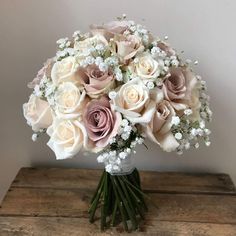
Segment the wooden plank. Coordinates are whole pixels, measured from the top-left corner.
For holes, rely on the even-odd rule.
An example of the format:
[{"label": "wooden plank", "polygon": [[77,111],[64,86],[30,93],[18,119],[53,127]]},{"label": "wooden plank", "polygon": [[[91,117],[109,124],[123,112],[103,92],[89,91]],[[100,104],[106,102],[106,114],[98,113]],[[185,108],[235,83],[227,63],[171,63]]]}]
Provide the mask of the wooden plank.
[{"label": "wooden plank", "polygon": [[162,172],[141,172],[141,177],[144,184],[145,191],[156,192],[182,193],[203,193],[210,194],[208,193],[217,194],[235,194],[236,190],[234,185],[229,175],[225,174],[220,174],[198,173],[186,173],[166,172],[160,173]]},{"label": "wooden plank", "polygon": [[54,168],[21,168],[12,184],[13,187],[22,187],[55,188],[59,188],[68,189],[72,188],[81,189],[95,189],[102,174],[102,170],[82,169],[76,169]]},{"label": "wooden plank", "polygon": [[0,216],[5,215],[12,215],[39,216],[58,216],[87,217],[87,213],[90,200],[92,196],[92,192],[76,189],[72,190],[61,190],[42,188],[44,189],[30,188],[10,188],[4,200],[0,209]]},{"label": "wooden plank", "polygon": [[[216,223],[227,223],[236,224],[236,196],[229,195],[183,194],[174,194],[152,193],[147,194],[158,208],[155,208],[153,204],[149,202],[149,211],[145,218],[152,219],[172,221],[201,222]],[[0,216],[41,216],[88,217],[87,212],[91,196],[93,191],[87,191],[76,189],[66,189],[68,190],[44,188],[39,189],[35,188],[11,188],[6,197],[0,209]]]},{"label": "wooden plank", "polygon": [[26,217],[18,218],[20,217],[0,217],[0,236],[29,236],[34,235],[47,236],[51,235],[64,236],[86,236],[109,236],[107,235],[122,236],[134,235],[141,236],[145,235],[166,236],[218,236],[216,235],[225,236],[236,236],[236,225],[226,224],[194,223],[180,222],[158,221],[154,219],[144,221],[140,228],[140,231],[131,233],[125,233],[120,226],[104,232],[99,232],[99,222],[95,222],[94,224],[90,224],[87,219],[71,218]]},{"label": "wooden plank", "polygon": [[[236,192],[235,188],[229,176],[225,174],[201,174],[166,172],[160,172],[140,171],[143,187],[145,191],[150,192],[186,193],[196,193],[229,194],[235,194]],[[81,169],[46,168],[22,168],[18,174],[12,185],[12,186],[17,187],[59,188],[66,188],[95,189],[98,183],[98,181],[101,175],[101,170]]]}]

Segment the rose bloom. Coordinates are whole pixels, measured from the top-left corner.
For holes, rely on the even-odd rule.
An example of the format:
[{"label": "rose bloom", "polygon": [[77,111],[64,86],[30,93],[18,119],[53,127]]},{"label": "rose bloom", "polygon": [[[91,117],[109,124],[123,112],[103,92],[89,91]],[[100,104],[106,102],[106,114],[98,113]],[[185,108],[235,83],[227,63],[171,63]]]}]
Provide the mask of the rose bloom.
[{"label": "rose bloom", "polygon": [[24,117],[26,118],[27,122],[30,126],[32,126],[33,131],[37,132],[41,129],[47,128],[47,127],[51,125],[52,121],[52,112],[48,102],[41,99],[33,94],[32,94],[29,99],[28,103],[23,104],[23,109]]},{"label": "rose bloom", "polygon": [[115,84],[115,78],[111,71],[108,71],[110,70],[104,72],[99,69],[97,65],[93,64],[86,67],[87,68],[80,67],[78,71],[79,79],[80,77],[80,82],[84,87],[88,95],[92,98],[97,98],[107,93],[110,89],[114,88]]},{"label": "rose bloom", "polygon": [[47,133],[50,137],[50,139],[47,144],[55,153],[57,159],[63,159],[70,158],[77,154],[80,150],[82,148],[87,146],[87,133],[83,124],[76,120],[64,120],[56,118],[55,118],[52,125],[47,129]]},{"label": "rose bloom", "polygon": [[89,37],[81,41],[79,41],[75,42],[74,49],[78,51],[80,56],[80,57],[87,56],[91,53],[90,52],[89,50],[92,48],[94,48],[94,45],[99,45],[99,44],[104,46],[105,48],[108,44],[108,43],[105,37],[101,35],[94,35],[93,37]]},{"label": "rose bloom", "polygon": [[201,86],[199,82],[198,81],[196,85],[193,89],[191,94],[191,98],[187,101],[185,101],[189,108],[191,108],[192,112],[192,113],[189,118],[193,120],[194,121],[200,120],[200,113],[201,103],[199,99],[199,95],[200,87]]},{"label": "rose bloom", "polygon": [[44,76],[49,77],[51,77],[51,70],[54,63],[54,59],[52,58],[49,59],[45,62],[43,67],[38,71],[36,78],[34,78],[32,82],[28,83],[28,87],[30,88],[34,88],[35,86],[40,84],[40,82],[43,78]]},{"label": "rose bloom", "polygon": [[74,83],[70,82],[65,82],[59,85],[55,95],[55,111],[58,117],[65,119],[73,119],[78,117],[83,113],[83,109],[89,99],[86,97],[86,93],[84,89],[78,88]]},{"label": "rose bloom", "polygon": [[129,23],[128,21],[112,21],[110,22],[105,24],[101,26],[93,25],[90,26],[91,31],[93,35],[102,35],[108,40],[109,40],[115,36],[115,35],[122,34],[128,29]]},{"label": "rose bloom", "polygon": [[63,82],[65,82],[69,81],[74,83],[78,83],[78,76],[76,66],[76,62],[74,57],[70,56],[69,56],[59,61],[58,61],[53,65],[51,73],[51,77],[54,84],[57,85]]},{"label": "rose bloom", "polygon": [[117,54],[121,61],[125,62],[132,58],[133,57],[138,53],[142,52],[144,49],[144,47],[140,38],[134,35],[130,35],[126,36],[120,35],[122,36],[116,36],[113,42],[112,43],[112,50],[113,50],[115,54]]},{"label": "rose bloom", "polygon": [[176,55],[176,53],[174,49],[173,48],[172,49],[170,45],[164,42],[161,41],[157,43],[157,47],[158,47],[166,53],[168,57],[170,57]]},{"label": "rose bloom", "polygon": [[117,134],[121,121],[122,118],[120,113],[118,112],[113,111],[110,105],[108,98],[104,96],[99,99],[90,101],[85,108],[83,118],[84,122],[90,141],[90,145],[91,151],[96,152],[100,151],[105,147],[107,146],[112,137],[113,137]]},{"label": "rose bloom", "polygon": [[120,87],[115,98],[113,100],[114,108],[118,111],[122,113],[130,122],[137,123],[146,123],[150,122],[152,116],[155,108],[155,105],[153,101],[149,99],[149,91],[148,89],[139,78],[136,78],[131,80],[125,84]]},{"label": "rose bloom", "polygon": [[172,124],[171,123],[172,117],[175,116],[175,111],[169,101],[165,100],[163,100],[163,94],[161,90],[157,88],[152,96],[156,103],[155,110],[155,111],[151,120],[148,124],[148,125],[144,127],[145,132],[148,138],[152,141],[160,145],[161,148],[165,151],[170,152],[176,150],[176,149],[179,145],[171,131]]},{"label": "rose bloom", "polygon": [[194,74],[189,68],[183,67],[178,67],[176,68],[171,68],[170,71],[169,75],[167,77],[164,81],[163,86],[163,91],[166,99],[171,102],[172,106],[177,110],[181,110],[189,108],[197,110],[200,106],[200,103],[198,93],[198,88],[199,84]]},{"label": "rose bloom", "polygon": [[163,64],[159,62],[152,58],[153,57],[149,54],[146,53],[142,54],[137,57],[136,56],[137,62],[133,61],[129,67],[130,71],[135,74],[142,79],[145,83],[149,81],[153,81],[159,76],[163,66],[164,66]]}]

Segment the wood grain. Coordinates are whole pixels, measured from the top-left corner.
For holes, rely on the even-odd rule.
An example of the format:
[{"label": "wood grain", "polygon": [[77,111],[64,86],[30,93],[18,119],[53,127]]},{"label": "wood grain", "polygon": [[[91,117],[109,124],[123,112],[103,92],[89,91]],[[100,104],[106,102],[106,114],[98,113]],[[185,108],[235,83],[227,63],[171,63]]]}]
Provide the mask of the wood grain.
[{"label": "wood grain", "polygon": [[10,217],[6,218],[0,217],[0,230],[1,236],[36,236],[74,236],[108,236],[112,235],[121,236],[127,236],[132,235],[141,236],[145,235],[154,236],[235,236],[236,229],[236,225],[228,224],[195,223],[181,222],[157,221],[155,219],[143,221],[139,231],[131,233],[125,233],[120,226],[104,232],[99,232],[99,222],[95,222],[94,224],[89,224],[87,220],[88,219],[80,218],[42,217]]},{"label": "wood grain", "polygon": [[[143,186],[149,198],[148,203],[149,211],[146,215],[146,219],[142,223],[138,232],[130,234],[125,233],[120,225],[104,232],[100,232],[99,227],[100,222],[96,221],[93,225],[88,222],[88,211],[89,201],[95,189],[101,174],[101,170],[75,169],[43,168],[22,168],[10,188],[0,208],[0,236],[26,236],[31,235],[42,236],[93,235],[97,236],[120,235],[135,235],[180,236],[236,236],[236,193],[235,188],[229,176],[225,174],[206,174],[166,173],[142,171],[141,175]],[[99,219],[99,215],[96,215],[96,219]]]},{"label": "wood grain", "polygon": [[[216,195],[174,194],[149,193],[148,195],[152,201],[158,208],[157,210],[151,202],[149,202],[149,212],[146,217],[149,218],[155,218],[159,220],[184,221],[197,222],[226,223],[236,223],[236,196]],[[76,189],[68,189],[64,190],[43,188],[39,189],[35,188],[11,188],[5,199],[1,209],[0,210],[0,215],[8,215],[12,216],[16,215],[33,216],[43,216],[84,217],[88,217],[87,212],[89,205],[89,201],[92,196],[92,192]]]},{"label": "wood grain", "polygon": [[[225,194],[235,194],[235,188],[229,176],[225,174],[210,174],[206,173],[202,174],[168,172],[163,172],[140,171],[143,188],[146,192],[150,192],[193,193],[202,193]],[[101,170],[81,169],[70,169],[48,168],[22,168],[19,172],[12,184],[13,187],[30,187],[45,188],[43,187],[52,188],[61,188],[65,189],[69,188],[90,189],[95,189],[102,172]]]}]

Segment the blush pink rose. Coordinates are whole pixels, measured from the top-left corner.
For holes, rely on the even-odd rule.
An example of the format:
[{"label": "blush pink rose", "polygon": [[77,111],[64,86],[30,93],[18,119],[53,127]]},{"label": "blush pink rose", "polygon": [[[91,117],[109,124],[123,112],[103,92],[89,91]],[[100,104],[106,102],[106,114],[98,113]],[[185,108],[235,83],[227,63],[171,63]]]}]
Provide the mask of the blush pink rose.
[{"label": "blush pink rose", "polygon": [[90,65],[85,68],[79,68],[78,73],[78,75],[81,81],[81,83],[84,87],[88,95],[92,98],[97,98],[107,93],[110,89],[114,88],[115,82],[115,78],[113,74],[108,70],[108,71],[103,72],[95,65]]},{"label": "blush pink rose", "polygon": [[91,141],[90,146],[92,146],[92,150],[95,152],[101,151],[103,148],[107,146],[111,138],[115,136],[117,134],[120,123],[122,118],[120,113],[112,110],[108,99],[105,95],[99,99],[90,101],[87,105],[85,109],[83,118],[86,130],[87,130],[88,136],[90,140]]},{"label": "blush pink rose", "polygon": [[28,87],[30,88],[34,88],[36,85],[40,84],[40,82],[44,76],[49,77],[51,76],[51,70],[54,63],[54,59],[52,58],[49,59],[45,62],[43,67],[38,71],[37,75],[33,80],[32,82],[28,83]]},{"label": "blush pink rose", "polygon": [[164,42],[161,41],[157,43],[157,47],[158,47],[166,53],[168,57],[176,55],[176,53],[174,49],[173,48],[172,49],[170,45]]},{"label": "blush pink rose", "polygon": [[170,101],[173,107],[177,110],[182,110],[188,108],[190,104],[188,103],[194,98],[191,96],[195,96],[195,90],[198,85],[198,83],[196,77],[192,71],[188,68],[184,67],[178,67],[176,68],[171,68],[170,71],[169,75],[167,77],[164,81],[163,86],[163,90],[165,97],[166,100]]},{"label": "blush pink rose", "polygon": [[100,34],[104,36],[107,40],[109,40],[115,36],[113,35],[122,34],[128,29],[129,23],[128,21],[112,21],[106,24],[101,25],[103,26],[94,25],[91,25],[90,28],[93,35]]},{"label": "blush pink rose", "polygon": [[134,35],[130,35],[126,36],[121,35],[116,37],[115,38],[112,44],[113,44],[113,50],[115,54],[117,54],[120,59],[120,60],[125,62],[133,57],[138,53],[144,51],[144,47],[142,44],[141,38],[138,37]]},{"label": "blush pink rose", "polygon": [[176,115],[174,108],[172,106],[169,101],[165,100],[163,100],[163,94],[161,90],[160,89],[156,89],[151,96],[153,100],[155,100],[156,104],[155,111],[151,120],[144,128],[146,134],[149,139],[154,142],[160,145],[161,148],[165,151],[170,152],[176,150],[176,149],[179,145],[171,131],[172,124],[171,123],[172,117]]}]

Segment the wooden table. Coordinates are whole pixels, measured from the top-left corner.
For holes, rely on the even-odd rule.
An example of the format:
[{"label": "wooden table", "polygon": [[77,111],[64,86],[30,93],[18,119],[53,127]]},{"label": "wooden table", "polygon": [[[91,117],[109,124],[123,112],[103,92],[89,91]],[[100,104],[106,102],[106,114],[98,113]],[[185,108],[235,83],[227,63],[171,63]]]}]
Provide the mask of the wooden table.
[{"label": "wooden table", "polygon": [[12,184],[4,200],[0,209],[0,235],[28,236],[29,235],[43,236],[104,235],[144,235],[177,236],[204,236],[208,235],[217,236],[236,236],[236,193],[235,188],[229,176],[225,174],[195,174],[177,173],[141,172],[143,188],[158,207],[158,209],[148,202],[149,210],[139,232],[128,234],[124,232],[121,225],[101,233],[99,227],[99,220],[92,224],[88,223],[88,216],[87,212],[89,201],[98,182],[101,172],[100,170],[74,169],[44,168],[23,168],[19,172]]}]

